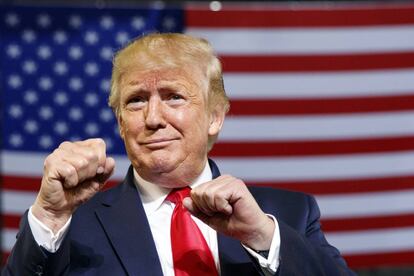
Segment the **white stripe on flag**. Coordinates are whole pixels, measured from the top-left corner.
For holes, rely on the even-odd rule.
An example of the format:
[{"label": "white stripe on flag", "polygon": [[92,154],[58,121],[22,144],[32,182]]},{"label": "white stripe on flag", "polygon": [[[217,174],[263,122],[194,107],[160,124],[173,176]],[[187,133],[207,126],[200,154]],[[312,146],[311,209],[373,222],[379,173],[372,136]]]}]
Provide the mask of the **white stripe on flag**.
[{"label": "white stripe on flag", "polygon": [[[2,173],[5,175],[21,176],[36,177],[41,177],[43,172],[43,168],[44,160],[48,154],[44,154],[25,152],[24,153],[18,152],[8,151],[4,151],[0,154],[2,162]],[[130,164],[129,159],[125,156],[113,156],[116,161],[116,167],[112,179],[122,180],[125,176]]]},{"label": "white stripe on flag", "polygon": [[380,177],[410,175],[414,172],[414,151],[409,151],[405,152],[372,154],[357,154],[337,156],[296,157],[274,158],[214,158],[223,174],[230,174],[249,182],[274,181],[328,180]]},{"label": "white stripe on flag", "polygon": [[20,216],[33,204],[36,198],[37,192],[15,191],[3,190],[0,196],[1,199],[2,211],[5,214],[12,215],[16,215]]},{"label": "white stripe on flag", "polygon": [[400,69],[398,70],[373,70],[348,72],[288,73],[226,73],[224,77],[224,82],[228,96],[233,99],[266,99],[289,98],[324,98],[378,96],[414,94],[414,69]]},{"label": "white stripe on flag", "polygon": [[219,136],[219,141],[257,141],[298,140],[302,141],[315,139],[322,140],[357,138],[390,137],[397,136],[410,135],[414,134],[414,112],[397,112],[357,113],[342,115],[317,115],[295,116],[230,116],[225,121],[223,129]]},{"label": "white stripe on flag", "polygon": [[[247,181],[284,181],[307,180],[340,179],[346,179],[370,177],[400,176],[409,175],[414,171],[414,151],[405,151],[407,152],[364,154],[358,154],[334,156],[297,157],[267,158],[215,158],[222,172],[231,174]],[[4,168],[3,173],[11,175],[23,175],[41,176],[42,172],[28,165],[23,173],[17,160],[29,160],[33,163],[43,162],[42,156],[34,154],[29,155],[19,156],[13,153],[4,153],[6,160],[14,160],[13,164],[9,164]],[[124,156],[114,156],[116,163],[116,169],[112,179],[123,179],[130,164],[129,160]]]},{"label": "white stripe on flag", "polygon": [[386,252],[392,252],[408,250],[414,250],[414,227],[408,227],[406,228],[396,228],[375,230],[359,231],[355,232],[351,231],[347,232],[329,233],[326,234],[327,240],[341,251],[342,254],[348,255],[365,253]]},{"label": "white stripe on flag", "polygon": [[290,54],[319,53],[323,54],[349,52],[347,53],[376,52],[389,52],[414,50],[414,25],[408,25],[402,26],[393,26],[357,27],[329,28],[222,28],[187,28],[186,33],[207,39],[214,46],[216,51],[220,54]]},{"label": "white stripe on flag", "polygon": [[399,191],[377,192],[356,194],[344,195],[321,195],[316,197],[321,210],[322,217],[325,219],[334,219],[352,217],[377,216],[384,215],[401,214],[414,213],[414,190],[406,190],[404,191]]},{"label": "white stripe on flag", "polygon": [[5,228],[1,230],[2,247],[3,251],[10,252],[13,247],[15,243],[16,239],[17,230],[13,229]]},{"label": "white stripe on flag", "polygon": [[[359,154],[332,156],[295,157],[269,158],[215,158],[220,168],[222,173],[227,173],[248,181],[256,182],[265,181],[286,181],[343,179],[364,178],[411,175],[414,170],[414,151],[404,151],[406,152],[388,153]],[[30,154],[18,156],[14,153],[10,153],[3,152],[5,160],[14,160],[4,167],[3,174],[29,176],[30,175],[40,177],[42,172],[37,169],[27,165],[24,172],[21,170],[22,166],[18,161],[29,161],[33,164],[43,163],[42,155]],[[124,156],[114,156],[116,163],[115,175],[111,178],[119,180],[123,179],[131,162]]]},{"label": "white stripe on flag", "polygon": [[9,151],[6,150],[1,152],[0,157],[1,162],[2,166],[2,173],[5,175],[30,176],[42,176],[44,161],[47,155],[46,153],[42,154],[42,153],[19,152]]}]

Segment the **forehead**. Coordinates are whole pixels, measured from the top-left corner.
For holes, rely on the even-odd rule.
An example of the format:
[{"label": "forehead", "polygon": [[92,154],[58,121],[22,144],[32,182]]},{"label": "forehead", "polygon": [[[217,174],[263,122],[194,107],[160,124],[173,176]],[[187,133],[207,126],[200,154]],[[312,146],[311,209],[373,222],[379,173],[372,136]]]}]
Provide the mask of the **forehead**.
[{"label": "forehead", "polygon": [[127,69],[122,75],[121,82],[121,95],[123,90],[129,90],[129,88],[140,89],[158,89],[166,86],[172,88],[175,86],[184,88],[190,90],[203,91],[207,91],[207,81],[205,76],[201,72],[195,68],[188,69],[178,68],[158,68],[143,70],[136,68]]}]

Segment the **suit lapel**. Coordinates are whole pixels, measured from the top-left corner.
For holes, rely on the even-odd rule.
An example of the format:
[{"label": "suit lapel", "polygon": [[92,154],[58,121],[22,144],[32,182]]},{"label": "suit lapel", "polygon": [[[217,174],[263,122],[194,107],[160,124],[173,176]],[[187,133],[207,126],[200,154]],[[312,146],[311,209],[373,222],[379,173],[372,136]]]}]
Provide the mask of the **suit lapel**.
[{"label": "suit lapel", "polygon": [[132,167],[131,167],[117,194],[111,194],[102,199],[102,206],[96,210],[96,214],[121,263],[129,275],[162,275],[162,272],[157,252],[146,216],[137,190],[133,182],[133,178]]}]

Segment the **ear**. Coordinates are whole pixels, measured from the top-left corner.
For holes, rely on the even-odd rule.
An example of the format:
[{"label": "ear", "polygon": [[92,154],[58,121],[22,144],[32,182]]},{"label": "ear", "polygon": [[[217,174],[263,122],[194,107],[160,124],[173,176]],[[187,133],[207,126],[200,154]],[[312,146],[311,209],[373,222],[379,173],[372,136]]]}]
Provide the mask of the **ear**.
[{"label": "ear", "polygon": [[210,121],[209,130],[208,132],[209,136],[217,136],[220,131],[223,125],[225,116],[225,113],[223,109],[219,107],[215,107],[211,113],[210,116]]}]

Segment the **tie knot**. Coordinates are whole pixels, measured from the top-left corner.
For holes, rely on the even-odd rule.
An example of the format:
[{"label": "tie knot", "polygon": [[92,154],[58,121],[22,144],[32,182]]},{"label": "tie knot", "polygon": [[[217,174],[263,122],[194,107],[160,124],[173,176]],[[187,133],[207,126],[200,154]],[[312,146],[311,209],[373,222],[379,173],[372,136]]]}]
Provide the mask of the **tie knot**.
[{"label": "tie knot", "polygon": [[191,188],[187,186],[186,187],[175,189],[172,190],[168,195],[166,199],[167,200],[175,204],[181,203],[185,197],[189,197],[190,196]]}]

